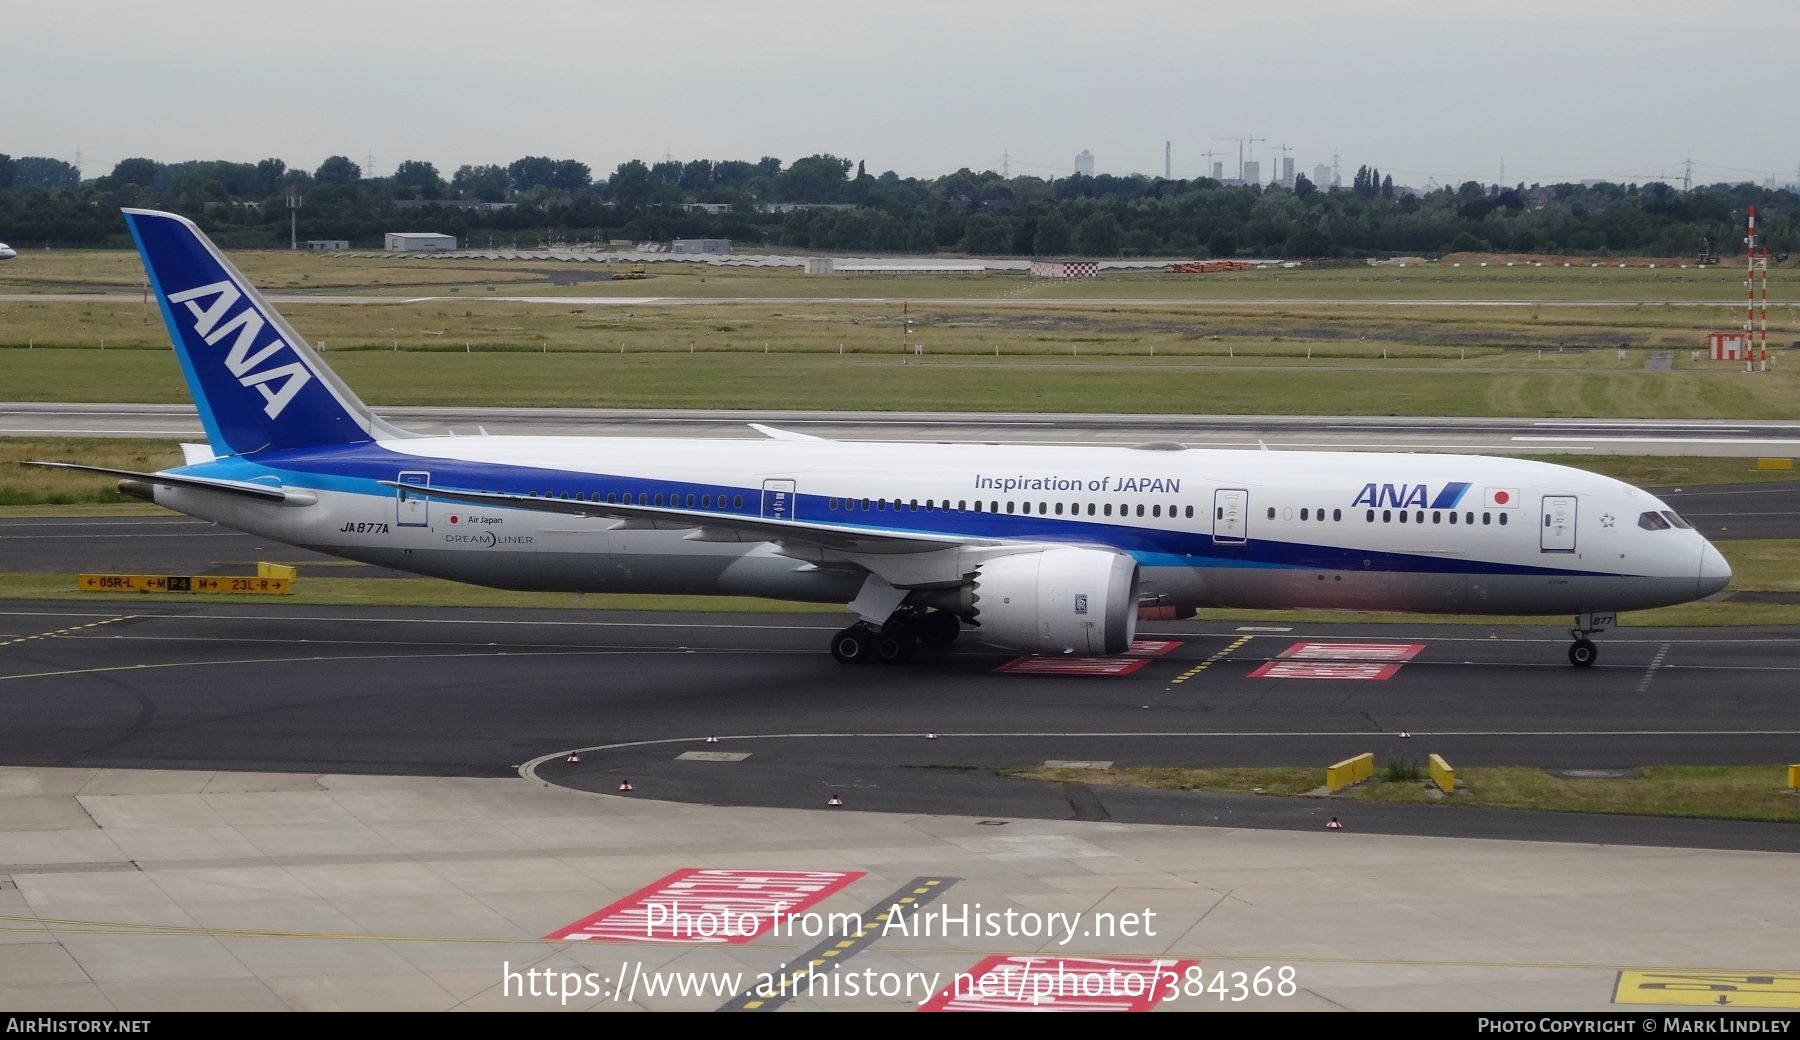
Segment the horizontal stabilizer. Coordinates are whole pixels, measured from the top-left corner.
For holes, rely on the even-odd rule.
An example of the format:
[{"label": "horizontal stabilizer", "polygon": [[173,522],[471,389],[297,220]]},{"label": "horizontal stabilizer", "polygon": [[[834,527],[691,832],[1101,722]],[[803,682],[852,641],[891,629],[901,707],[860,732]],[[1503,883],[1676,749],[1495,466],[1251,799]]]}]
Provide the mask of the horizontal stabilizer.
[{"label": "horizontal stabilizer", "polygon": [[166,486],[216,491],[276,502],[285,502],[294,497],[285,489],[252,483],[161,473],[151,473],[106,467],[60,462],[26,461],[24,465],[93,473]]}]

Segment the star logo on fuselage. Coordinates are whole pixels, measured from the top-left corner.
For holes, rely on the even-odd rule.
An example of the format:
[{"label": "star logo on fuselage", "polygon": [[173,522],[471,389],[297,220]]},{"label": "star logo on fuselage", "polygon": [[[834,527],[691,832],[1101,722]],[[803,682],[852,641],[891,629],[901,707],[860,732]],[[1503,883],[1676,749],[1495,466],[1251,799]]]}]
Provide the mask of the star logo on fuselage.
[{"label": "star logo on fuselage", "polygon": [[1600,519],[1602,526],[1606,528],[1613,528],[1615,521],[1615,517],[1609,513],[1601,515]]}]

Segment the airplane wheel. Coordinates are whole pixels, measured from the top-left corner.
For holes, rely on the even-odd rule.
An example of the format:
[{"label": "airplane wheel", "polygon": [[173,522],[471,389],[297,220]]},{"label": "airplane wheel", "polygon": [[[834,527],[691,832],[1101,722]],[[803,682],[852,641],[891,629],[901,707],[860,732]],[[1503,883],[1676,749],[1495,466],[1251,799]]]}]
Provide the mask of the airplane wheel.
[{"label": "airplane wheel", "polygon": [[1584,638],[1574,641],[1569,650],[1569,659],[1572,665],[1578,668],[1584,668],[1591,667],[1597,659],[1597,646],[1590,640]]},{"label": "airplane wheel", "polygon": [[875,633],[865,626],[853,625],[840,631],[833,636],[831,644],[831,654],[838,662],[846,664],[864,663],[870,660],[873,655],[875,647]]},{"label": "airplane wheel", "polygon": [[895,665],[909,661],[916,648],[918,638],[910,622],[905,620],[891,620],[873,637],[873,658],[877,663]]},{"label": "airplane wheel", "polygon": [[962,626],[960,616],[949,612],[938,610],[925,615],[918,629],[918,639],[926,645],[937,646],[948,645],[956,640],[960,634]]}]

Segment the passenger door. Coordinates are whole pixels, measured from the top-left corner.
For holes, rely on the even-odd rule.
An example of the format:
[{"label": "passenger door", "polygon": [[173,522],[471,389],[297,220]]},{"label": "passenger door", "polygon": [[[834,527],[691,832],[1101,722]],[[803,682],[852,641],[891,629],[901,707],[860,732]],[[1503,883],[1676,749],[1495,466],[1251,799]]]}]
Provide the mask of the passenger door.
[{"label": "passenger door", "polygon": [[1564,495],[1546,495],[1542,500],[1540,531],[1540,547],[1542,552],[1559,552],[1574,553],[1576,549],[1577,497]]},{"label": "passenger door", "polygon": [[1215,493],[1213,528],[1213,540],[1215,544],[1243,544],[1247,537],[1247,489],[1217,489]]},{"label": "passenger door", "polygon": [[[429,524],[429,500],[426,495],[411,491],[406,487],[396,488],[397,504],[396,524],[405,527],[423,527]],[[403,471],[398,474],[397,483],[428,488],[431,476],[425,471]]]}]

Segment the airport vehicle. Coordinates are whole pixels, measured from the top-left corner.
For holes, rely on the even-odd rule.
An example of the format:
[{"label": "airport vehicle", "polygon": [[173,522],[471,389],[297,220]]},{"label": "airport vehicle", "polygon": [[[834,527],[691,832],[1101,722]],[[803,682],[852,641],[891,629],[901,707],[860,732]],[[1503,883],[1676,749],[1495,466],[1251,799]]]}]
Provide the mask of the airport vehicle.
[{"label": "airport vehicle", "polygon": [[1541,462],[1461,455],[1193,450],[1165,444],[1142,448],[838,442],[757,425],[761,439],[424,436],[400,430],[374,415],[191,222],[174,214],[125,210],[209,441],[184,447],[185,465],[153,474],[70,463],[44,463],[120,476],[125,490],[178,511],[335,556],[467,582],[516,589],[746,595],[847,604],[858,620],[832,637],[831,652],[842,662],[905,661],[919,643],[946,644],[969,630],[978,641],[1024,654],[1116,654],[1129,650],[1142,609],[1177,618],[1204,607],[1340,608],[1504,615],[1574,613],[1570,662],[1587,667],[1616,611],[1693,601],[1724,588],[1731,570],[1713,546],[1652,494],[1604,476]]},{"label": "airport vehicle", "polygon": [[15,249],[0,241],[0,261],[12,259],[18,255]]}]

